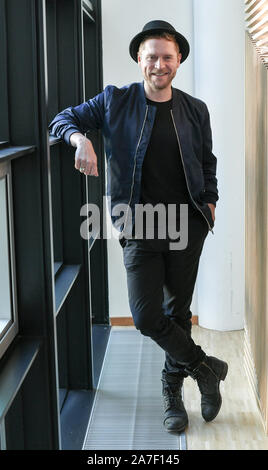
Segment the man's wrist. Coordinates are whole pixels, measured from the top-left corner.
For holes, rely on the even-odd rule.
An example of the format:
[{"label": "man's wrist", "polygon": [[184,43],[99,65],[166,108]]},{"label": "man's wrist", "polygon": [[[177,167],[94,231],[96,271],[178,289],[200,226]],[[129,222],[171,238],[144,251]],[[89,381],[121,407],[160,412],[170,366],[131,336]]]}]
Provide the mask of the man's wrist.
[{"label": "man's wrist", "polygon": [[70,137],[70,141],[71,145],[77,148],[79,146],[83,145],[87,139],[82,133],[74,132]]}]

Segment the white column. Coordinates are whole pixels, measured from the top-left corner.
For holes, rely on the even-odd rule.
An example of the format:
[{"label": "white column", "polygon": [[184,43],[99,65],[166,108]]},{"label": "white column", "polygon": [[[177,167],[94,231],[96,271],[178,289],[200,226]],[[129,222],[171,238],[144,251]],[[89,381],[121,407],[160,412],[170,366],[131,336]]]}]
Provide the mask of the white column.
[{"label": "white column", "polygon": [[208,235],[201,259],[197,283],[199,324],[206,328],[220,330],[229,330],[242,329],[244,325],[244,191],[245,187],[244,168],[244,37],[244,0],[194,0],[194,48],[195,72],[195,96],[205,101],[209,108],[213,133],[214,153],[218,159],[218,168],[217,173],[220,198],[217,205],[214,235]]}]

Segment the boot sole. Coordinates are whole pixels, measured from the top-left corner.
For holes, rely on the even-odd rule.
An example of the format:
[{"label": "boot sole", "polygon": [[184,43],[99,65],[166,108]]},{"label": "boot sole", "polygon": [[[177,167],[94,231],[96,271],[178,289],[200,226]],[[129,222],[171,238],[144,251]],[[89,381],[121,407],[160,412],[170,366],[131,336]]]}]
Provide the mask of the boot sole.
[{"label": "boot sole", "polygon": [[169,429],[167,425],[166,427],[166,423],[169,418],[170,417],[165,418],[163,422],[163,425],[166,431],[169,432],[183,432],[187,427],[189,423],[188,416],[187,416],[184,422],[180,426],[176,427],[174,425],[174,427]]},{"label": "boot sole", "polygon": [[164,425],[165,430],[170,433],[181,433],[185,431],[188,426],[188,423],[183,426],[179,428],[173,429],[167,429]]},{"label": "boot sole", "polygon": [[[219,378],[218,385],[218,389],[220,395],[220,390],[219,389],[221,380],[224,381],[227,375],[228,371],[228,364],[224,362],[222,371]],[[203,417],[206,422],[209,422],[215,419],[219,412],[222,404],[222,399],[221,394],[220,397],[220,401],[219,406],[216,413],[211,417],[212,418],[207,419]]]}]

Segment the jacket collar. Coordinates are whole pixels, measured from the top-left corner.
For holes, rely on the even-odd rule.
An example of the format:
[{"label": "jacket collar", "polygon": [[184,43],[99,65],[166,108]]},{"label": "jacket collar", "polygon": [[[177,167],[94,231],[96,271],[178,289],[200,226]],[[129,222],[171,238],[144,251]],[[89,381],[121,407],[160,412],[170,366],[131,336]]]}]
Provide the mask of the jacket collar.
[{"label": "jacket collar", "polygon": [[[173,109],[179,106],[180,102],[180,90],[176,89],[177,88],[172,87],[172,107]],[[146,97],[144,87],[144,81],[138,83],[139,97],[145,106],[146,104]]]},{"label": "jacket collar", "polygon": [[172,107],[173,109],[179,107],[180,103],[180,101],[181,95],[180,90],[176,89],[177,88],[172,87]]}]

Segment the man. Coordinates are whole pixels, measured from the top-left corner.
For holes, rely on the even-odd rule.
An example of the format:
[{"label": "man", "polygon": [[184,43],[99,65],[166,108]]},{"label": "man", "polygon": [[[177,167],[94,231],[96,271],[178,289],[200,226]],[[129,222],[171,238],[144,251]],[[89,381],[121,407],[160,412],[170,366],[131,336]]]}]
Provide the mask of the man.
[{"label": "man", "polygon": [[[73,108],[69,108],[58,114],[50,125],[50,131],[75,147],[75,168],[87,175],[98,176],[97,157],[91,143],[83,134],[90,129],[101,129],[105,140],[108,175],[107,193],[111,198],[111,215],[114,225],[118,227],[122,234],[120,242],[124,251],[124,263],[126,268],[130,307],[136,328],[143,334],[151,337],[165,352],[165,362],[162,374],[164,405],[164,426],[169,431],[183,432],[188,423],[188,417],[182,399],[183,379],[189,375],[196,380],[201,393],[201,409],[203,418],[207,421],[213,420],[219,412],[222,400],[219,389],[220,381],[225,379],[228,368],[227,363],[214,357],[207,356],[200,346],[196,345],[191,337],[191,315],[190,307],[201,253],[206,236],[213,228],[215,217],[215,208],[218,197],[216,170],[216,159],[212,152],[211,130],[208,110],[203,102],[183,92],[172,87],[172,82],[181,63],[185,61],[189,53],[189,42],[166,21],[155,20],[146,24],[141,32],[134,37],[130,44],[130,55],[138,63],[144,78],[143,83],[133,83],[120,89],[113,86],[106,87],[104,91],[89,101]],[[150,204],[153,208],[160,204],[168,210],[171,205],[176,207],[176,225],[182,225],[180,206],[188,206],[188,242],[184,249],[171,249],[169,231],[165,237],[159,236],[156,221],[152,237],[135,237],[137,206]],[[131,223],[125,224],[114,209],[117,205],[126,204],[132,214]],[[169,225],[168,217],[163,221]]]}]

